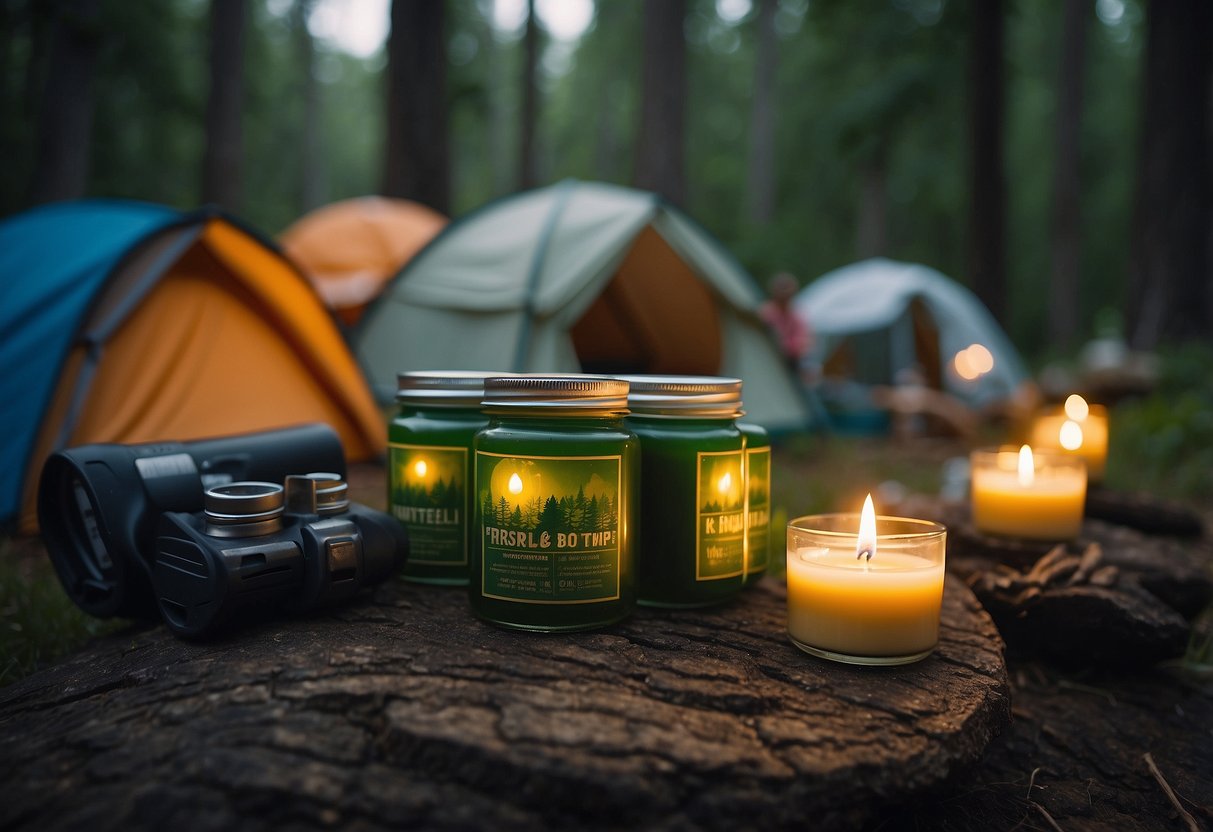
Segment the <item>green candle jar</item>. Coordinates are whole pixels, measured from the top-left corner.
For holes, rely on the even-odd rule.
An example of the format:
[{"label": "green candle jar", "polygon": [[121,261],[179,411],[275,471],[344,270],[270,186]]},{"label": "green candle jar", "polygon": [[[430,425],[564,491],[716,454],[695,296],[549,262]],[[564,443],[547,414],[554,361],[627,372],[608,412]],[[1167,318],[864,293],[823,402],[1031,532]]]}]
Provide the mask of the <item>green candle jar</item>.
[{"label": "green candle jar", "polygon": [[640,604],[664,607],[698,607],[729,600],[742,589],[745,577],[745,440],[735,421],[741,412],[741,380],[730,378],[690,376],[625,376],[630,385],[628,425],[640,438],[642,462],[640,542],[637,562],[638,600]]},{"label": "green candle jar", "polygon": [[750,586],[765,574],[769,565],[770,547],[771,444],[766,430],[762,426],[739,421],[738,426],[745,439],[746,521],[745,560],[745,585]]},{"label": "green candle jar", "polygon": [[481,545],[472,548],[470,603],[476,616],[496,624],[517,629],[551,632],[591,629],[615,623],[631,613],[635,605],[632,539],[637,498],[636,477],[640,451],[636,437],[624,427],[628,383],[600,376],[518,376],[486,379],[483,406],[491,421],[477,434],[474,442],[475,530]]},{"label": "green candle jar", "polygon": [[498,374],[466,371],[419,371],[398,374],[398,412],[389,425],[389,464],[388,497],[389,512],[406,527],[410,540],[410,555],[402,575],[408,580],[422,583],[456,585],[467,584],[471,549],[479,542],[471,533],[474,502],[472,490],[472,437],[489,422],[481,411],[485,377]]}]

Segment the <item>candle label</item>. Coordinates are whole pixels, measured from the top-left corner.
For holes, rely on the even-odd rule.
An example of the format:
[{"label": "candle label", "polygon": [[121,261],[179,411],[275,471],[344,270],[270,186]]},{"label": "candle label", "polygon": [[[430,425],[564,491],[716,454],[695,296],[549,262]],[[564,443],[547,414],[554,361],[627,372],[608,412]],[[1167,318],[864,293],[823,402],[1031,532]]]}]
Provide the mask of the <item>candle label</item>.
[{"label": "candle label", "polygon": [[468,564],[468,539],[465,512],[467,449],[391,443],[389,447],[389,468],[391,475],[389,511],[408,529],[410,549],[408,561],[412,564],[462,565]]},{"label": "candle label", "polygon": [[769,447],[746,450],[747,505],[746,510],[746,574],[763,571],[767,568],[769,559],[770,518],[769,503],[770,497],[771,453]]},{"label": "candle label", "polygon": [[622,463],[621,455],[582,457],[512,456],[476,451],[476,482],[480,515],[479,531],[483,540],[481,587],[483,596],[502,600],[549,604],[577,604],[620,599],[619,487]]},{"label": "candle label", "polygon": [[743,477],[743,450],[720,452],[699,452],[697,456],[698,472],[696,501],[697,511],[696,550],[696,581],[723,579],[742,575],[744,567],[746,514],[745,509],[745,483]]}]

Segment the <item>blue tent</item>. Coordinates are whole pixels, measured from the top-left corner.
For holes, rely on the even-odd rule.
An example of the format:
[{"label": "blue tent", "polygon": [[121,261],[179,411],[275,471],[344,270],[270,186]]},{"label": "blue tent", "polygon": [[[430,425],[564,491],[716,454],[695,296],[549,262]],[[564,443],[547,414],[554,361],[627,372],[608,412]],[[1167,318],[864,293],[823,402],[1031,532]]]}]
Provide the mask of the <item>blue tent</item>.
[{"label": "blue tent", "polygon": [[137,242],[186,218],[179,212],[162,206],[122,201],[101,200],[47,205],[0,222],[0,369],[0,402],[4,402],[0,451],[0,518],[13,517],[19,506],[25,474],[43,413],[48,405],[74,337],[94,298],[117,264]]},{"label": "blue tent", "polygon": [[155,205],[107,200],[49,205],[0,222],[0,422],[0,523],[19,515],[21,529],[34,529],[33,494],[42,460],[51,450],[73,444],[197,439],[308,422],[326,422],[336,430],[350,459],[367,459],[382,452],[385,424],[332,316],[305,278],[272,244],[212,209],[186,213]]}]

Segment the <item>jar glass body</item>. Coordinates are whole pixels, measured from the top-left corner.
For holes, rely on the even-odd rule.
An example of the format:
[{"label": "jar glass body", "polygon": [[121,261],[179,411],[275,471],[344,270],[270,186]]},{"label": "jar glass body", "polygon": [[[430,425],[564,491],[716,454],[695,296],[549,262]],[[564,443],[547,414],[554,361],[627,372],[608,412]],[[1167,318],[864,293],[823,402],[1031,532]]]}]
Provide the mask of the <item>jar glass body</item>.
[{"label": "jar glass body", "polygon": [[610,625],[629,615],[635,607],[634,529],[638,508],[637,478],[640,454],[637,438],[614,416],[553,415],[529,410],[523,413],[494,415],[474,441],[475,501],[474,529],[479,545],[472,547],[469,593],[472,610],[478,617],[496,624],[517,629],[551,632],[591,629]]},{"label": "jar glass body", "polygon": [[770,530],[771,500],[771,444],[767,431],[759,425],[739,421],[738,426],[745,438],[746,458],[746,522],[745,585],[751,585],[766,573],[770,560],[771,537]]},{"label": "jar glass body", "polygon": [[403,572],[405,579],[421,583],[455,585],[467,585],[472,552],[480,540],[472,531],[474,502],[472,442],[475,434],[489,422],[478,407],[428,407],[405,403],[389,425],[388,438],[389,466],[388,489],[388,512],[402,522],[410,535],[410,554]]},{"label": "jar glass body", "polygon": [[664,607],[698,607],[725,601],[735,596],[743,588],[745,564],[745,522],[744,439],[732,418],[648,417],[634,414],[626,422],[640,439],[642,480],[637,563],[638,599],[640,604]]}]

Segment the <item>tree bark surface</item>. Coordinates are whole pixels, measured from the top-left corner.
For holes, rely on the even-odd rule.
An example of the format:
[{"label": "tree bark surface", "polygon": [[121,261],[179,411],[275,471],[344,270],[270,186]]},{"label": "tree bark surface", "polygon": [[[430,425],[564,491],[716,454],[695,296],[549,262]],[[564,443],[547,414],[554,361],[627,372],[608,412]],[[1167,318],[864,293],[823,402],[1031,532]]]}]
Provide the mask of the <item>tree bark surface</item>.
[{"label": "tree bark surface", "polygon": [[202,201],[215,203],[237,214],[243,208],[243,137],[244,57],[248,10],[245,0],[212,0],[210,14],[209,59],[210,84],[206,114],[206,143],[203,161]]},{"label": "tree bark surface", "polygon": [[686,195],[685,144],[686,100],[687,94],[686,44],[683,32],[686,10],[686,0],[646,0],[644,7],[644,28],[642,44],[642,80],[639,128],[636,149],[634,183],[638,188],[654,191],[675,205],[684,206]]},{"label": "tree bark surface", "polygon": [[1000,638],[971,593],[955,578],[946,587],[940,646],[926,661],[900,668],[858,668],[816,660],[786,641],[784,585],[768,578],[733,604],[706,611],[641,611],[629,622],[600,633],[547,637],[499,630],[471,618],[463,591],[393,583],[361,603],[319,616],[257,626],[213,644],[176,641],[161,627],[127,631],[96,641],[79,655],[0,691],[0,828],[214,828],[613,828],[642,823],[648,828],[854,828],[940,785],[979,759],[992,737],[1010,723],[1009,687]]}]

